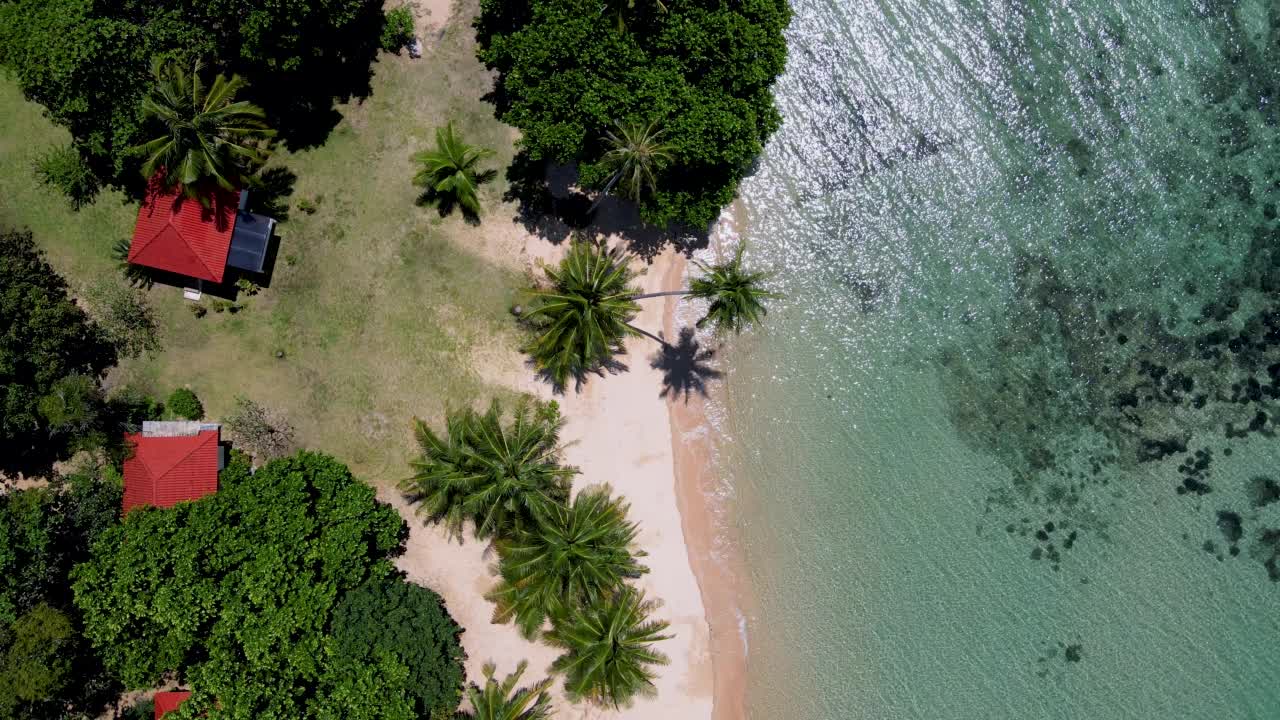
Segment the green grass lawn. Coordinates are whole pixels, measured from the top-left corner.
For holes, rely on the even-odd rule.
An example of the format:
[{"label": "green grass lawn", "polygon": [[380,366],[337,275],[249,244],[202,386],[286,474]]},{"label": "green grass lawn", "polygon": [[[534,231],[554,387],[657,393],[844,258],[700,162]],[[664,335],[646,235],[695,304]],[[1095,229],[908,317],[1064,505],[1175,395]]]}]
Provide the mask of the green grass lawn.
[{"label": "green grass lawn", "polygon": [[[333,453],[371,481],[387,482],[404,476],[411,446],[411,417],[437,418],[446,405],[469,403],[509,391],[487,386],[472,363],[477,352],[515,346],[507,308],[521,279],[514,259],[502,266],[471,250],[486,230],[415,205],[412,154],[431,145],[435,128],[451,118],[467,140],[499,151],[489,166],[501,169],[512,157],[514,132],[492,118],[492,108],[478,99],[491,83],[474,56],[470,26],[456,20],[420,61],[384,55],[376,65],[371,97],[341,108],[344,118],[322,147],[300,152],[278,151],[269,166],[282,166],[297,175],[287,219],[278,228],[281,245],[271,286],[254,297],[241,296],[243,311],[194,317],[176,287],[156,285],[149,297],[161,323],[163,350],[154,357],[123,361],[109,382],[131,385],[163,397],[176,386],[190,386],[201,398],[211,418],[225,414],[240,393],[283,413],[295,427],[301,445]],[[68,134],[42,117],[40,107],[24,100],[11,79],[0,75],[0,225],[30,229],[74,288],[107,276],[122,282],[109,254],[113,241],[131,234],[137,207],[115,191],[104,194],[76,213],[56,190],[42,186],[30,170],[34,159],[48,147],[68,142]],[[502,179],[482,188],[482,199],[495,223],[505,224],[508,213],[499,207]],[[298,209],[303,200],[315,205],[313,215]]]}]

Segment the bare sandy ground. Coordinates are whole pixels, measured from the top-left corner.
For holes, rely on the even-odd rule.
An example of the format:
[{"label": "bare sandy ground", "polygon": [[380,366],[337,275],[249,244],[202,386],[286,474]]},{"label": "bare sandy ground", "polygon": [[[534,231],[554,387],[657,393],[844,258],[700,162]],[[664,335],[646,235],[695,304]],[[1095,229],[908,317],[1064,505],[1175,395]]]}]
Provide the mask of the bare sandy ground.
[{"label": "bare sandy ground", "polygon": [[[639,546],[648,554],[644,561],[651,571],[637,583],[649,596],[663,603],[658,615],[669,622],[672,638],[659,645],[671,663],[659,669],[656,698],[638,700],[633,707],[619,711],[567,703],[556,684],[557,718],[662,718],[666,720],[706,720],[712,717],[715,681],[708,626],[698,583],[692,570],[679,508],[671,427],[667,404],[660,396],[662,373],[650,367],[650,359],[659,349],[654,341],[642,338],[627,343],[626,372],[591,379],[582,390],[557,397],[568,420],[565,436],[568,462],[582,469],[574,487],[607,482],[631,504],[630,517],[640,525]],[[512,670],[522,658],[530,661],[529,682],[542,677],[557,654],[551,647],[523,640],[512,626],[491,624],[492,606],[482,596],[495,583],[490,567],[496,558],[486,545],[469,539],[461,545],[448,539],[441,530],[413,520],[407,551],[398,564],[412,579],[440,591],[452,615],[466,628],[463,639],[469,677],[477,678],[485,661],[495,660],[500,674]],[[679,287],[684,261],[670,249],[656,259],[640,282],[647,291]],[[652,331],[662,330],[669,320],[665,300],[648,300],[636,324]],[[550,389],[530,378],[515,383],[522,389],[550,398]],[[403,500],[387,492],[385,498],[413,517]]]}]

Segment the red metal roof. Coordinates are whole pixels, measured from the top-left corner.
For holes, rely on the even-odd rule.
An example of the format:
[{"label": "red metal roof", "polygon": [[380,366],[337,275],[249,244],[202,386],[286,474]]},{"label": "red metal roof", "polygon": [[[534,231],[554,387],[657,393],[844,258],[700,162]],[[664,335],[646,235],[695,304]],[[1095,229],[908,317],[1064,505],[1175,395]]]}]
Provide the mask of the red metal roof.
[{"label": "red metal roof", "polygon": [[180,185],[165,189],[163,172],[158,172],[150,181],[138,216],[128,257],[128,262],[213,282],[222,282],[235,223],[239,193],[218,189],[208,195],[210,207],[204,207],[200,201],[182,197]]},{"label": "red metal roof", "polygon": [[133,454],[124,462],[124,488],[123,509],[125,513],[137,506],[144,505],[167,508],[179,502],[199,499],[217,491],[219,455],[219,430],[206,430],[194,435],[167,437],[144,436],[140,434],[126,434],[125,439],[133,448]]},{"label": "red metal roof", "polygon": [[154,698],[154,705],[155,719],[158,720],[168,713],[177,709],[184,701],[190,697],[191,693],[186,691],[171,691],[167,692],[157,692]]}]

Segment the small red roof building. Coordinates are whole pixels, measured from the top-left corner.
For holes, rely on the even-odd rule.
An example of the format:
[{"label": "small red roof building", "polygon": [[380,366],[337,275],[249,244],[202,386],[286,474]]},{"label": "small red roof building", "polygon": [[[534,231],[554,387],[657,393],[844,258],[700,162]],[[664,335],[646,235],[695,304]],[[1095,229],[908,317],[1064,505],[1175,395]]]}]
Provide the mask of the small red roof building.
[{"label": "small red roof building", "polygon": [[175,423],[144,423],[142,433],[126,434],[125,441],[133,447],[132,455],[124,462],[124,487],[123,510],[126,514],[133,508],[144,505],[167,509],[179,502],[195,500],[216,492],[220,462],[220,431],[217,425],[183,422]]},{"label": "small red roof building", "polygon": [[158,692],[154,698],[154,713],[155,720],[159,720],[166,714],[175,710],[186,700],[190,697],[191,692],[183,691],[170,691],[166,692]]},{"label": "small red roof building", "polygon": [[222,282],[235,229],[240,193],[218,189],[208,196],[208,208],[198,200],[183,197],[181,185],[165,188],[163,172],[159,172],[150,180],[138,215],[127,262],[216,283]]}]

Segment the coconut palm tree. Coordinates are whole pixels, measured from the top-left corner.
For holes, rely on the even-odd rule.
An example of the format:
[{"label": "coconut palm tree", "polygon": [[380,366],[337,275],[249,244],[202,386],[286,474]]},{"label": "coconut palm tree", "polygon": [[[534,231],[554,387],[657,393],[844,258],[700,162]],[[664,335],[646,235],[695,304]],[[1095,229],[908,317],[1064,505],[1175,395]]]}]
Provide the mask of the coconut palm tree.
[{"label": "coconut palm tree", "polygon": [[532,520],[535,509],[545,504],[567,501],[570,481],[578,470],[562,465],[559,435],[564,423],[555,404],[536,404],[524,398],[516,404],[508,423],[497,400],[482,414],[470,409],[446,412],[446,431],[442,438],[423,422],[416,421],[416,433],[423,455],[411,463],[416,474],[402,483],[402,488],[413,501],[420,502],[419,512],[433,521],[444,523],[449,532],[460,538],[465,521],[474,521],[474,535],[481,539],[510,535]]},{"label": "coconut palm tree", "polygon": [[492,150],[469,145],[458,137],[450,121],[445,127],[436,129],[436,148],[416,154],[413,159],[423,166],[414,177],[414,183],[425,188],[424,199],[436,203],[444,214],[456,204],[473,217],[481,215],[477,191],[478,186],[492,176],[492,172],[477,173],[477,165],[479,161],[494,154]]},{"label": "coconut palm tree", "polygon": [[707,313],[696,323],[700,328],[709,325],[718,333],[738,332],[761,320],[767,312],[763,301],[782,296],[765,290],[762,284],[770,274],[743,270],[743,245],[739,246],[731,260],[710,265],[695,263],[705,273],[692,281],[688,289],[643,293],[629,283],[636,275],[628,269],[629,258],[617,249],[576,239],[557,269],[544,268],[551,287],[530,291],[534,302],[525,317],[535,334],[523,347],[539,370],[545,373],[558,385],[563,386],[571,375],[578,378],[607,365],[614,354],[621,352],[625,337],[643,335],[667,346],[666,340],[632,325],[641,300],[666,296],[688,296],[711,301]]},{"label": "coconut palm tree", "polygon": [[238,75],[227,78],[220,73],[208,88],[201,80],[202,64],[197,60],[188,74],[176,61],[165,62],[157,58],[151,63],[155,84],[142,103],[144,117],[163,126],[163,133],[133,149],[144,157],[142,172],[148,179],[164,169],[164,182],[169,185],[181,183],[188,197],[201,197],[198,186],[210,182],[230,191],[243,184],[245,176],[265,162],[268,153],[264,142],[276,134],[265,125],[263,109],[246,101],[235,101],[235,95],[247,85]]},{"label": "coconut palm tree", "polygon": [[551,679],[545,679],[532,687],[515,690],[520,678],[528,667],[528,662],[522,660],[514,673],[507,676],[499,683],[493,678],[496,668],[493,662],[486,663],[482,670],[486,681],[483,689],[473,684],[467,690],[472,709],[470,713],[460,713],[459,717],[471,720],[548,720],[552,717],[550,696],[547,691],[552,683]]},{"label": "coconut palm tree", "polygon": [[575,239],[558,268],[544,268],[550,287],[533,291],[530,310],[522,316],[534,329],[535,335],[523,348],[532,358],[536,367],[558,385],[564,386],[570,377],[580,378],[588,372],[596,371],[605,366],[614,354],[621,351],[624,337],[642,333],[629,323],[639,309],[633,298],[639,293],[630,283],[635,276],[624,253],[619,249]]},{"label": "coconut palm tree", "polygon": [[549,644],[566,651],[551,664],[552,671],[565,674],[565,692],[572,701],[585,700],[617,708],[628,705],[636,695],[652,696],[655,692],[651,666],[667,664],[666,656],[652,649],[651,644],[672,637],[663,633],[669,623],[648,619],[656,603],[645,601],[642,594],[633,588],[627,587],[613,597],[557,618],[553,629],[544,635]]},{"label": "coconut palm tree", "polygon": [[628,506],[619,499],[611,498],[609,486],[596,486],[579,491],[571,504],[552,504],[535,511],[536,522],[497,545],[500,559],[495,570],[502,580],[485,598],[496,603],[493,623],[515,621],[524,636],[531,640],[541,631],[547,619],[580,607],[595,604],[621,590],[626,579],[638,577],[649,570],[636,561],[645,554],[632,548],[638,527],[626,519]]},{"label": "coconut palm tree", "polygon": [[645,193],[655,191],[657,183],[656,175],[662,164],[672,159],[672,146],[662,141],[665,132],[654,120],[647,123],[631,122],[615,122],[617,132],[610,130],[605,133],[604,143],[608,149],[601,158],[601,162],[613,172],[601,195],[607,195],[616,185],[622,189],[628,198],[638,202]]},{"label": "coconut palm tree", "polygon": [[732,260],[710,265],[695,261],[703,276],[691,280],[688,296],[710,301],[707,313],[696,323],[699,328],[710,325],[717,334],[740,333],[749,325],[759,323],[767,313],[764,300],[781,298],[782,295],[764,290],[763,282],[771,276],[768,272],[748,272],[741,267],[746,244],[738,244]]},{"label": "coconut palm tree", "polygon": [[116,260],[118,269],[131,286],[150,290],[154,282],[152,277],[146,268],[129,262],[128,257],[131,245],[130,241],[126,239],[119,239],[112,245],[112,258]]}]

